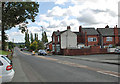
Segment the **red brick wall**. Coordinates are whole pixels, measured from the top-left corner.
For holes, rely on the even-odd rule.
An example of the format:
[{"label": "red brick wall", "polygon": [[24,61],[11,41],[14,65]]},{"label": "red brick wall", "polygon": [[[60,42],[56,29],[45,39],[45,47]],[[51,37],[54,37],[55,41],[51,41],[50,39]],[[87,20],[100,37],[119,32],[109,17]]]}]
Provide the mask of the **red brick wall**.
[{"label": "red brick wall", "polygon": [[52,50],[52,43],[49,44],[49,49]]},{"label": "red brick wall", "polygon": [[[54,50],[53,54],[58,54],[62,52],[57,53],[56,50],[56,45],[59,44],[60,44],[60,48],[61,46],[61,37],[59,35],[59,43],[58,40],[58,36],[55,36],[57,35],[53,33],[52,38],[52,44],[55,45],[55,52]],[[55,42],[53,42],[53,38],[55,38]]]},{"label": "red brick wall", "polygon": [[81,36],[77,35],[77,42],[80,43],[84,43],[84,36],[82,34]]},{"label": "red brick wall", "polygon": [[85,55],[98,54],[103,54],[107,53],[107,49],[103,49],[98,46],[94,46],[90,48],[76,49],[64,49],[63,52],[64,55],[71,55],[69,56],[78,55]]},{"label": "red brick wall", "polygon": [[113,44],[115,44],[115,39],[116,38],[112,37],[112,41],[106,41],[107,37],[103,37],[103,45],[107,45],[107,46],[111,44],[115,45]]}]

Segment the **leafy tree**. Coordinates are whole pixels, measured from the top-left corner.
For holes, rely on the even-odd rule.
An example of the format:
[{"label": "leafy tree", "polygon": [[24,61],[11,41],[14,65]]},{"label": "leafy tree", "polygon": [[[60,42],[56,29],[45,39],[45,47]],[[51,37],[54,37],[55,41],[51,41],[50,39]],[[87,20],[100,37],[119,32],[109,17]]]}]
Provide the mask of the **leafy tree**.
[{"label": "leafy tree", "polygon": [[47,36],[45,30],[42,34],[42,41],[43,43],[47,43],[48,41]]},{"label": "leafy tree", "polygon": [[30,45],[29,37],[28,31],[28,29],[25,33],[25,45],[28,49]]},{"label": "leafy tree", "polygon": [[12,42],[8,42],[8,47],[9,49],[13,49],[15,46],[16,45]]},{"label": "leafy tree", "polygon": [[33,39],[33,34],[31,32],[31,42],[32,44],[34,40]]},{"label": "leafy tree", "polygon": [[38,44],[38,49],[45,49],[44,44],[42,41],[39,41]]},{"label": "leafy tree", "polygon": [[[16,25],[20,25],[22,23],[28,24],[26,23],[28,23],[27,19],[32,20],[30,21],[35,22],[35,17],[36,17],[38,12],[39,12],[38,10],[39,6],[38,2],[3,2],[2,5],[2,50],[5,50],[5,39],[6,41],[5,36],[5,30],[11,29],[12,27],[16,27]],[[22,31],[23,33],[25,30],[26,26],[21,26],[20,28]]]},{"label": "leafy tree", "polygon": [[30,49],[33,50],[37,51],[38,47],[38,43],[39,42],[35,41],[34,42],[30,44]]}]

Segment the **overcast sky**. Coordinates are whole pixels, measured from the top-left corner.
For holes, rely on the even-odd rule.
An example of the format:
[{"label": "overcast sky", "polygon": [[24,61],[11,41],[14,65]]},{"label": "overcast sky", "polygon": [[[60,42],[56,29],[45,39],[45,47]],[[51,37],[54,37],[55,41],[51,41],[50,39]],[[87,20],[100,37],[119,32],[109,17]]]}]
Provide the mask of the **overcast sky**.
[{"label": "overcast sky", "polygon": [[[42,31],[41,26],[43,26],[44,30],[45,31],[47,32],[48,40],[51,41],[51,36],[53,31],[59,30],[61,31],[66,30],[66,27],[70,25],[72,31],[77,31],[79,30],[79,26],[81,25],[84,27],[88,27],[103,28],[107,25],[110,25],[108,26],[113,27],[118,24],[118,1],[120,1],[120,0],[53,0],[55,1],[51,0],[45,2],[37,0],[35,1],[39,1],[40,6],[39,9],[39,13],[37,17],[36,18],[36,22],[32,23],[30,20],[28,26],[29,33],[38,33],[39,37],[39,40],[41,40],[41,35]],[[13,28],[10,30],[5,32],[7,33],[9,37],[9,41],[13,41],[11,40],[14,39],[14,42],[24,42],[24,34],[22,34],[18,28]]]}]

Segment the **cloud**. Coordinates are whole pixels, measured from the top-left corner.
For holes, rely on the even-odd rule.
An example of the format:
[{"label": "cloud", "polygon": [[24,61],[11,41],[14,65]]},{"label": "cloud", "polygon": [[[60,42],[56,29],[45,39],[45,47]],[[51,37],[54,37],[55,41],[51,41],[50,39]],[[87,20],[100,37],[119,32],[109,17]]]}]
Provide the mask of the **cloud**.
[{"label": "cloud", "polygon": [[55,4],[64,5],[66,5],[64,4],[70,0],[56,0],[55,3]]},{"label": "cloud", "polygon": [[16,31],[11,31],[11,29],[9,33],[7,33],[8,39],[9,41],[13,42],[13,38],[15,43],[20,42],[25,42],[24,39],[25,35],[23,33],[22,34],[20,30],[15,32]]}]

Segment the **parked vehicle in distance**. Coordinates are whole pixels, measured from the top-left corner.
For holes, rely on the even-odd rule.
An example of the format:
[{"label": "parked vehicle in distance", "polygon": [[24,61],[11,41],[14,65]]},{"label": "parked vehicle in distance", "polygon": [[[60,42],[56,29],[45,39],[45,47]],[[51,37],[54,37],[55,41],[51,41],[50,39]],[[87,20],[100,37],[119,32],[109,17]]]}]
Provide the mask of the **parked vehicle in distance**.
[{"label": "parked vehicle in distance", "polygon": [[44,50],[38,50],[38,55],[47,55],[46,51]]},{"label": "parked vehicle in distance", "polygon": [[115,51],[115,53],[120,53],[120,49],[118,48],[116,48]]},{"label": "parked vehicle in distance", "polygon": [[2,81],[2,83],[11,82],[13,77],[14,77],[14,73],[15,73],[12,67],[12,61],[9,60],[6,56],[2,55],[0,55],[0,68],[2,72],[1,74],[0,72],[0,75],[2,79],[1,83]]},{"label": "parked vehicle in distance", "polygon": [[23,48],[19,49],[22,51],[23,51]]}]

